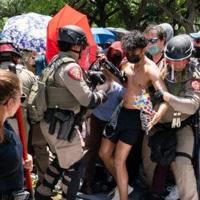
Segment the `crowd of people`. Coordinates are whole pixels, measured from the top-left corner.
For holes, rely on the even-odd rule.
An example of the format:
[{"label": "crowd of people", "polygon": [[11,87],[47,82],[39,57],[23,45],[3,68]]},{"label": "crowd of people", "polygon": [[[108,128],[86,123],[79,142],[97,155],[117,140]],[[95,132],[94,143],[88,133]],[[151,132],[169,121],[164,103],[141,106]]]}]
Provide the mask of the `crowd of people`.
[{"label": "crowd of people", "polygon": [[[44,55],[37,56],[34,52],[21,52],[11,41],[0,40],[0,156],[1,160],[0,169],[0,200],[16,200],[19,195],[24,200],[28,198],[24,178],[24,169],[32,171],[39,177],[35,189],[35,200],[50,200],[57,183],[61,186],[62,200],[75,200],[79,191],[86,194],[94,194],[96,182],[102,178],[98,173],[106,172],[105,186],[110,180],[111,184],[106,189],[110,200],[125,200],[132,199],[138,187],[143,186],[140,199],[191,200],[199,200],[198,185],[198,167],[199,158],[195,156],[199,150],[197,121],[200,102],[200,32],[196,33],[174,35],[172,25],[165,23],[157,25],[151,24],[142,32],[138,30],[131,30],[122,37],[120,41],[114,41],[104,49],[99,46],[97,50],[96,61],[92,63],[88,71],[84,71],[79,64],[79,60],[87,44],[87,39],[83,29],[74,25],[67,25],[59,29],[57,41],[59,52],[47,66]],[[22,146],[19,139],[18,119],[15,114],[20,105],[23,110],[24,123],[27,132],[29,153],[27,161],[22,159]],[[13,63],[17,74],[8,70]],[[20,102],[23,96],[27,97],[24,102]],[[167,191],[168,185],[173,186],[171,190]],[[97,166],[101,166],[100,172],[97,170]]]}]

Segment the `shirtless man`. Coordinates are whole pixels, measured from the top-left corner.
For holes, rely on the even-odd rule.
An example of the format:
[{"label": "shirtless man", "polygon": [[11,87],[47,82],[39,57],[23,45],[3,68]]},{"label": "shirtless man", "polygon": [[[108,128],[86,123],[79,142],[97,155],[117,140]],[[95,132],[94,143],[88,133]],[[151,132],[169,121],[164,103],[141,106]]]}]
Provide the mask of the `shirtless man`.
[{"label": "shirtless man", "polygon": [[[99,154],[103,161],[105,165],[114,177],[117,183],[117,190],[113,198],[114,199],[128,200],[128,175],[126,165],[126,161],[129,153],[132,147],[137,140],[138,136],[141,132],[141,126],[140,113],[141,107],[137,103],[137,99],[143,98],[143,91],[146,91],[152,83],[156,90],[166,91],[166,87],[160,79],[159,76],[158,69],[154,62],[153,62],[145,56],[147,41],[141,32],[135,30],[125,35],[122,39],[122,46],[126,54],[128,62],[124,70],[128,78],[128,80],[125,87],[127,88],[123,98],[123,104],[121,109],[119,113],[115,135],[110,138],[103,138]],[[157,112],[154,113],[151,120],[148,125],[148,129],[149,129],[158,122],[165,112],[167,108],[167,103],[162,103],[159,108]]]}]

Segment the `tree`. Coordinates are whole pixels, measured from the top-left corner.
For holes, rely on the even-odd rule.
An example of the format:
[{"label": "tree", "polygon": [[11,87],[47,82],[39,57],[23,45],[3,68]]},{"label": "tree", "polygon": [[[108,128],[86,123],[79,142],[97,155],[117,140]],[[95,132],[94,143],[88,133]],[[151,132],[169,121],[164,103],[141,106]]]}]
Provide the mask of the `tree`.
[{"label": "tree", "polygon": [[120,11],[120,9],[116,1],[112,0],[78,0],[76,1],[72,0],[68,2],[69,4],[70,5],[83,13],[87,15],[90,22],[90,24],[94,24],[99,27],[105,27],[109,25],[109,20]]},{"label": "tree", "polygon": [[[200,24],[199,10],[200,4],[199,0],[131,0],[63,0],[0,0],[2,1],[1,5],[2,9],[0,11],[0,19],[13,16],[24,13],[31,12],[35,12],[47,15],[53,15],[57,13],[66,3],[68,4],[77,10],[87,15],[91,25],[95,25],[101,27],[113,26],[118,27],[124,27],[128,29],[138,29],[143,30],[150,23],[160,23],[167,22],[173,25],[173,26],[177,26],[184,31],[189,32],[197,31]],[[4,23],[0,20],[0,26]]]},{"label": "tree", "polygon": [[160,9],[161,8],[163,10],[165,15],[166,15],[175,21],[179,26],[183,26],[184,27],[186,32],[192,32],[196,31],[196,27],[200,25],[199,23],[198,25],[198,17],[200,13],[199,9],[200,4],[198,0],[179,0],[175,1],[169,0],[152,0],[153,5],[154,4],[156,3]]}]

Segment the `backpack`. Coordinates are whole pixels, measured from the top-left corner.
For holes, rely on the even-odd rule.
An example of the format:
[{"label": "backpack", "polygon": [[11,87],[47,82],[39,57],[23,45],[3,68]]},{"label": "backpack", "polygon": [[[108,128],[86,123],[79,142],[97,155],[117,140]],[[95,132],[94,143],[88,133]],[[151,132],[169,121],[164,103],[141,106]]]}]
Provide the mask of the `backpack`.
[{"label": "backpack", "polygon": [[[44,117],[44,114],[48,107],[47,94],[46,90],[48,89],[46,88],[54,85],[54,76],[57,71],[62,64],[66,63],[75,62],[72,58],[68,58],[68,57],[61,58],[58,56],[56,56],[46,69],[45,68],[41,75],[41,77],[35,81],[31,88],[30,93],[28,97],[27,104],[27,108],[28,116],[29,120],[32,124],[40,122]],[[49,83],[47,86],[47,82],[50,82],[50,86]]]}]

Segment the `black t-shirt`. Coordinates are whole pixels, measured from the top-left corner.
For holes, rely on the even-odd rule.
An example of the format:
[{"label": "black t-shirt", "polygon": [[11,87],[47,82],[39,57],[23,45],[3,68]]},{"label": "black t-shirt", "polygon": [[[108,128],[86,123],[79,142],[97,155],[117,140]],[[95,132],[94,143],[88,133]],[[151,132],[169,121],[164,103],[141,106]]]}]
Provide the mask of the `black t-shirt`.
[{"label": "black t-shirt", "polygon": [[24,179],[24,175],[22,161],[22,146],[20,141],[18,137],[8,123],[5,123],[4,126],[5,139],[4,140],[0,145],[0,192],[6,192],[19,190],[23,188]]}]

